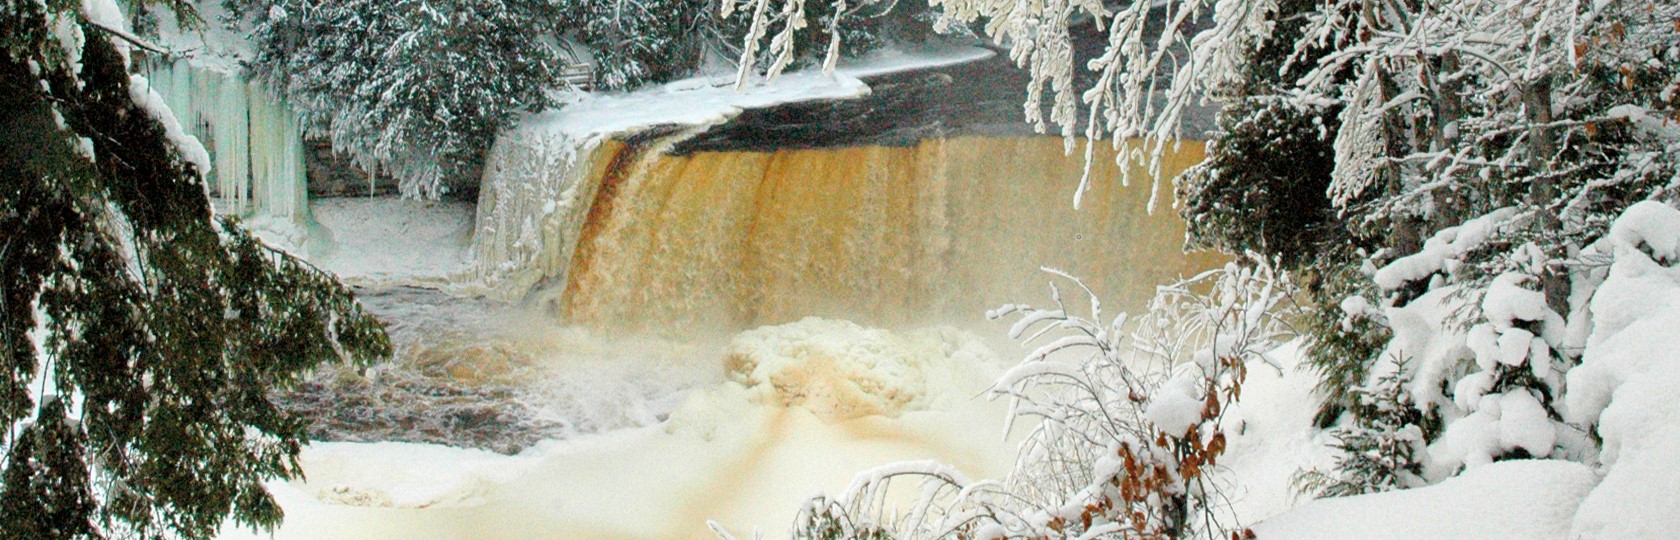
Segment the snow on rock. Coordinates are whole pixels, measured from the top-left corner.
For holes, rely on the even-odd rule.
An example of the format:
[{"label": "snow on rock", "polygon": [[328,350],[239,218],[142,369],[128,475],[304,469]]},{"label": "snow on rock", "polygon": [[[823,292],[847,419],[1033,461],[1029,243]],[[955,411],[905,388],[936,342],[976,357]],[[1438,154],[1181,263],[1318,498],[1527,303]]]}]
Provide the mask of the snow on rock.
[{"label": "snow on rock", "polygon": [[527,117],[502,136],[519,138],[536,137],[559,137],[574,143],[633,133],[655,126],[707,126],[722,123],[748,109],[764,108],[791,102],[861,98],[870,94],[870,87],[859,79],[910,70],[933,68],[985,59],[995,53],[982,48],[962,46],[878,51],[865,57],[844,62],[831,74],[824,74],[819,70],[807,70],[785,74],[770,83],[761,82],[736,90],[734,76],[695,77],[626,93],[584,94],[565,106]]},{"label": "snow on rock", "polygon": [[952,330],[925,330],[903,334],[885,330],[865,328],[849,321],[809,317],[797,322],[749,330],[736,335],[725,350],[725,367],[729,378],[749,388],[760,403],[803,408],[830,422],[875,415],[897,417],[905,412],[924,408],[928,397],[928,379],[936,363],[948,363],[954,355],[971,354],[984,349],[973,336]]},{"label": "snow on rock", "polygon": [[528,117],[511,131],[517,137],[556,133],[571,141],[582,141],[637,132],[653,126],[706,126],[722,123],[748,109],[763,108],[791,102],[860,98],[870,94],[870,88],[859,79],[911,70],[933,68],[985,59],[995,53],[982,48],[961,46],[878,51],[865,57],[844,62],[831,74],[824,74],[819,70],[808,70],[785,74],[770,82],[750,85],[738,91],[733,76],[690,78],[628,93],[587,94],[566,106]]},{"label": "snow on rock", "polygon": [[472,229],[473,205],[463,202],[425,202],[392,197],[372,198],[329,198],[310,201],[311,214],[321,226],[326,245],[311,255],[311,262],[338,275],[343,280],[354,285],[444,285],[453,273],[463,270]]},{"label": "snow on rock", "polygon": [[1564,397],[1566,419],[1576,424],[1595,425],[1602,442],[1600,461],[1606,478],[1587,498],[1575,520],[1572,538],[1655,538],[1672,536],[1680,527],[1680,494],[1673,487],[1680,484],[1680,401],[1674,397],[1680,383],[1680,301],[1680,270],[1666,267],[1651,256],[1663,259],[1680,247],[1680,211],[1649,201],[1630,207],[1612,228],[1615,259],[1608,278],[1591,301],[1595,325],[1580,365],[1568,373],[1568,389]]},{"label": "snow on rock", "polygon": [[1569,524],[1582,497],[1594,486],[1598,477],[1587,467],[1576,463],[1552,460],[1523,460],[1500,462],[1471,470],[1434,486],[1353,497],[1321,499],[1253,526],[1260,540],[1383,540],[1469,539],[1488,540],[1518,540],[1573,539]]}]

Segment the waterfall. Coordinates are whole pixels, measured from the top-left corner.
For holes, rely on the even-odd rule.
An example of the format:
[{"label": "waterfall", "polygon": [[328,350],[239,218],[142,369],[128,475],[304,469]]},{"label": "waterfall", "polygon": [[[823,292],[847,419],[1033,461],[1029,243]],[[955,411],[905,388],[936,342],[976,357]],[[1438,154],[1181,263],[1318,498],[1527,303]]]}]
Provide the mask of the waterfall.
[{"label": "waterfall", "polygon": [[146,77],[189,132],[200,139],[212,156],[212,169],[205,181],[219,213],[241,216],[248,227],[267,240],[298,251],[305,248],[313,225],[308,206],[303,143],[298,119],[280,98],[238,72],[230,72],[194,65],[185,60],[156,60],[147,65]]},{"label": "waterfall", "polygon": [[[679,135],[653,141],[558,144],[556,140],[504,137],[493,151],[482,194],[474,248],[479,275],[497,296],[545,303],[572,323],[643,330],[735,330],[818,315],[874,325],[976,321],[986,309],[1007,302],[1040,302],[1047,298],[1045,265],[1083,277],[1095,292],[1123,309],[1142,307],[1155,286],[1217,264],[1215,255],[1182,253],[1185,226],[1173,211],[1147,212],[1148,187],[1101,183],[1078,211],[1069,202],[1084,162],[1064,155],[1061,139],[1046,137],[971,137],[927,140],[911,145],[669,155],[664,151]],[[1200,144],[1169,155],[1163,173],[1172,175],[1202,159]],[[1099,155],[1094,173],[1100,179],[1120,176],[1112,159]]]}]

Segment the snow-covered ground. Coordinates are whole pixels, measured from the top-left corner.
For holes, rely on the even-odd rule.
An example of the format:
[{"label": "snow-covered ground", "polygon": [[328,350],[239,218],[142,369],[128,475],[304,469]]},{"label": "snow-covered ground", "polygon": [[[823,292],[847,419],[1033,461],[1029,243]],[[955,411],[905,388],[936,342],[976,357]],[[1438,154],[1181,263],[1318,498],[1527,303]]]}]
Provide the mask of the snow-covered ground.
[{"label": "snow-covered ground", "polygon": [[364,198],[354,197],[317,199],[310,202],[311,214],[322,229],[316,232],[324,247],[311,251],[311,262],[353,285],[387,285],[396,284],[442,286],[451,275],[463,269],[472,231],[473,207],[470,203],[417,201],[392,196]]},{"label": "snow-covered ground", "polygon": [[[1524,539],[1673,538],[1680,526],[1680,401],[1674,398],[1680,384],[1680,306],[1680,211],[1656,202],[1642,202],[1628,209],[1612,228],[1609,237],[1590,248],[1613,256],[1606,277],[1593,294],[1589,307],[1591,323],[1580,365],[1570,370],[1562,400],[1564,419],[1577,427],[1595,427],[1603,443],[1596,457],[1585,464],[1557,459],[1482,463],[1486,460],[1467,460],[1468,470],[1431,487],[1391,493],[1316,501],[1257,526],[1260,537],[1348,539],[1426,538],[1499,538]],[[1495,407],[1486,445],[1498,450],[1506,440],[1527,440],[1535,429],[1507,422]],[[1415,344],[1433,350],[1463,345],[1464,337],[1436,331],[1434,342]],[[1520,304],[1505,297],[1493,303]]]},{"label": "snow-covered ground", "polygon": [[1575,538],[1567,533],[1576,508],[1598,478],[1589,468],[1576,463],[1552,460],[1529,460],[1494,463],[1429,487],[1354,497],[1323,499],[1255,526],[1258,537],[1297,540],[1409,539],[1499,539],[1522,540]]}]

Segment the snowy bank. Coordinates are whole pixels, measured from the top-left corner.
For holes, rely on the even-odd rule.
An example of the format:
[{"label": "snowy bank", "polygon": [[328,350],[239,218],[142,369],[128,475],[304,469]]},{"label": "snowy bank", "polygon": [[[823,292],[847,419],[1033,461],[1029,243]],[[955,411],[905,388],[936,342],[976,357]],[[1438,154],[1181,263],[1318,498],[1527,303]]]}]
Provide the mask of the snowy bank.
[{"label": "snowy bank", "polygon": [[1551,460],[1501,462],[1470,470],[1458,477],[1428,487],[1361,496],[1316,500],[1253,527],[1259,539],[1302,540],[1419,540],[1436,539],[1529,540],[1569,538],[1570,523],[1581,500],[1598,479],[1589,468],[1576,463]]},{"label": "snowy bank", "polygon": [[1565,397],[1567,421],[1595,426],[1602,441],[1600,458],[1604,481],[1588,496],[1576,518],[1570,538],[1653,538],[1673,536],[1680,526],[1680,444],[1680,400],[1674,399],[1680,384],[1680,304],[1680,269],[1673,266],[1680,257],[1680,211],[1656,202],[1642,202],[1628,209],[1612,228],[1610,238],[1615,258],[1608,277],[1590,303],[1595,325],[1580,365],[1569,373]]},{"label": "snowy bank", "polygon": [[[1447,329],[1450,288],[1438,289],[1386,314],[1396,333],[1390,356],[1403,352],[1422,364],[1412,390],[1420,402],[1453,411],[1471,410],[1430,448],[1431,466],[1439,475],[1465,468],[1459,475],[1427,488],[1317,501],[1256,526],[1261,538],[1483,538],[1566,539],[1665,538],[1680,528],[1680,418],[1680,401],[1673,398],[1680,376],[1680,267],[1680,210],[1649,200],[1632,206],[1620,216],[1605,239],[1588,249],[1612,252],[1613,261],[1594,290],[1585,315],[1591,324],[1579,365],[1568,371],[1559,408],[1569,425],[1551,423],[1527,393],[1482,396],[1484,389],[1461,381],[1452,400],[1442,395],[1439,384],[1463,364],[1542,359],[1563,340],[1562,323],[1537,293],[1496,278],[1481,305],[1491,324],[1472,327],[1468,333]],[[1565,438],[1586,430],[1594,430],[1602,442],[1596,455],[1575,453]],[[1549,454],[1584,460],[1590,465],[1558,460],[1487,462],[1518,447],[1539,457]],[[1524,321],[1540,335],[1517,328],[1512,321]],[[1554,369],[1536,369],[1537,377],[1550,378]]]},{"label": "snowy bank", "polygon": [[464,268],[472,230],[473,209],[471,203],[418,201],[389,196],[368,198],[327,198],[310,201],[310,211],[318,225],[322,247],[309,254],[311,263],[336,274],[343,282],[358,286],[387,285],[443,286],[451,276]]}]

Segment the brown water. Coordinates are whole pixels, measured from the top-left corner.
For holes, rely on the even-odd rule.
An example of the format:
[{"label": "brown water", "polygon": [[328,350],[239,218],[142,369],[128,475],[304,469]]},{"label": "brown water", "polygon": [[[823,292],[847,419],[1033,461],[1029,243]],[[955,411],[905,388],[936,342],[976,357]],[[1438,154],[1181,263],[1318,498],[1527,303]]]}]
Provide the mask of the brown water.
[{"label": "brown water", "polygon": [[[1082,277],[1106,301],[1126,307],[1140,307],[1156,286],[1217,263],[1213,255],[1181,253],[1185,225],[1170,208],[1147,213],[1148,188],[1101,181],[1077,211],[1070,201],[1084,162],[1064,155],[1060,138],[936,138],[911,147],[862,147],[761,152],[705,152],[682,156],[659,155],[656,145],[606,143],[592,157],[594,188],[567,268],[563,293],[552,300],[567,321],[586,325],[641,329],[734,330],[819,316],[847,319],[871,326],[899,327],[909,323],[978,321],[985,309],[1006,302],[1040,302],[1047,298],[1045,265]],[[1202,159],[1201,145],[1190,145],[1167,157],[1164,173],[1172,175]],[[1119,178],[1115,163],[1100,155],[1094,178]]]}]

